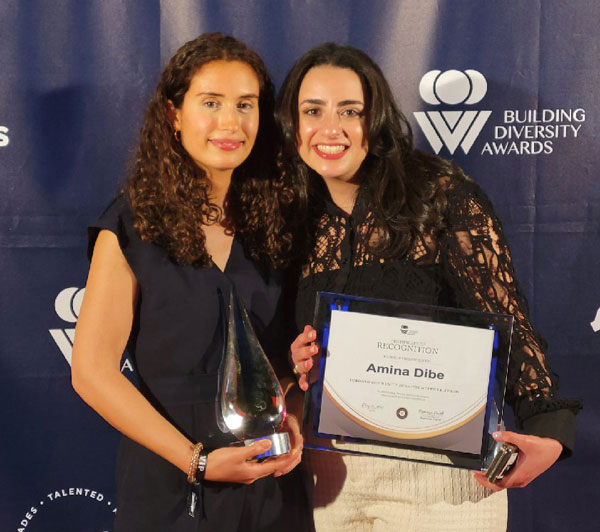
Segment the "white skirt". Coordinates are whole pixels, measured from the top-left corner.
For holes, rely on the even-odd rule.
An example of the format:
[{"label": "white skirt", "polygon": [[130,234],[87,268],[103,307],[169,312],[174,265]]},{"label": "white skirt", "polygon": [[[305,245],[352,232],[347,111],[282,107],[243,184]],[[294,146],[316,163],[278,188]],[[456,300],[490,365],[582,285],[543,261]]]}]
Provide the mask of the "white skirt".
[{"label": "white skirt", "polygon": [[323,532],[507,532],[507,491],[493,492],[483,487],[474,480],[471,471],[441,466],[404,461],[304,449],[304,465],[312,480],[310,488],[316,531]]}]

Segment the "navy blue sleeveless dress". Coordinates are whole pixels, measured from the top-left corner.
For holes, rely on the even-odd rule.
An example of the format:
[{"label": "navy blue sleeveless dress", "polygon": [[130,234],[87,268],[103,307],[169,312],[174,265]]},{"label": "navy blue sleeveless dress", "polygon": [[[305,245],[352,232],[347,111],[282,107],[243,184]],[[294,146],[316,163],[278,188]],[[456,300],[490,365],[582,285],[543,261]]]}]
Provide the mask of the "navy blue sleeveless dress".
[{"label": "navy blue sleeveless dress", "polygon": [[[217,426],[215,408],[223,339],[222,313],[223,297],[229,294],[230,278],[247,308],[256,333],[269,356],[285,357],[287,350],[283,318],[282,273],[258,266],[247,257],[240,242],[235,237],[224,273],[215,266],[202,268],[176,265],[162,248],[142,241],[133,228],[131,212],[125,198],[120,195],[89,228],[89,252],[90,256],[100,229],[106,229],[116,234],[121,249],[139,284],[139,297],[128,349],[136,367],[140,391],[162,414],[193,442],[201,441],[208,450],[228,445],[236,439],[230,434],[224,433]],[[164,459],[124,436],[119,447],[116,471],[117,507],[114,532],[152,532],[310,530],[312,526],[301,474],[297,468],[288,475],[260,479],[251,485],[206,482],[201,486],[199,506],[195,519],[188,515],[186,505],[187,482],[185,474]]]}]

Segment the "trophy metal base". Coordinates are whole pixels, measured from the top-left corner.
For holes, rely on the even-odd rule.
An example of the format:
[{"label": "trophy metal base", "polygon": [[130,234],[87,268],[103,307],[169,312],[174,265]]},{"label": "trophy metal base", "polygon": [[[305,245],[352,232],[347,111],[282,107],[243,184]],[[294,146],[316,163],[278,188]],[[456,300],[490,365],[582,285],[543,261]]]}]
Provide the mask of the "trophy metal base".
[{"label": "trophy metal base", "polygon": [[267,440],[271,441],[271,447],[265,452],[256,456],[254,459],[260,461],[273,457],[275,457],[289,453],[291,446],[288,432],[282,432],[280,433],[276,433],[262,437],[244,440],[243,443],[245,446],[249,446],[258,441]]}]

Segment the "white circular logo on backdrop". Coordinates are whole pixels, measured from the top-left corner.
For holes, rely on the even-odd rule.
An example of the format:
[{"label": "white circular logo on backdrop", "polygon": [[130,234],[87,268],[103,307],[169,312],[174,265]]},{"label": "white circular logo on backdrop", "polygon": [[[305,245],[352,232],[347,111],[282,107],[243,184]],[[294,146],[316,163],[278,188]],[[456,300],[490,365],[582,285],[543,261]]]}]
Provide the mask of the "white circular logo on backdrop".
[{"label": "white circular logo on backdrop", "polygon": [[70,288],[63,289],[57,296],[55,300],[55,309],[58,316],[63,320],[70,323],[76,323],[79,315],[83,298],[85,292],[85,288],[69,287]]},{"label": "white circular logo on backdrop", "polygon": [[426,73],[422,78],[419,85],[419,92],[422,99],[427,103],[434,105],[438,105],[442,103],[453,105],[463,104],[472,105],[481,101],[487,93],[487,82],[484,76],[480,72],[470,69],[464,71],[454,70],[450,70],[443,72],[439,70],[433,70]]},{"label": "white circular logo on backdrop", "polygon": [[[433,106],[441,106],[441,110],[418,111],[413,114],[424,135],[437,155],[445,147],[451,156],[460,147],[466,156],[469,152],[492,114],[492,110],[479,110],[462,106],[472,106],[482,101],[488,90],[488,82],[482,73],[473,69],[459,70],[451,69],[446,71],[432,70],[424,74],[419,83],[418,90],[424,102]],[[553,153],[555,142],[568,138],[576,139],[585,120],[585,109],[580,107],[522,109],[516,101],[514,107],[500,112],[502,120],[493,126],[492,136],[488,136],[479,154],[486,155],[537,155]],[[593,327],[600,327],[597,322],[593,322]]]},{"label": "white circular logo on backdrop", "polygon": [[[66,322],[73,325],[66,328],[57,328],[49,329],[49,333],[65,358],[68,364],[71,365],[72,359],[72,351],[75,335],[75,325],[79,316],[85,292],[85,288],[73,287],[69,287],[61,290],[55,298],[54,306],[57,316]],[[122,363],[121,372],[128,370],[134,373],[134,369],[130,357],[125,357]]]},{"label": "white circular logo on backdrop", "polygon": [[[467,154],[492,113],[492,110],[462,109],[433,110],[413,113],[415,118],[436,154],[445,146],[452,156],[459,146]],[[431,105],[438,105],[443,104],[447,106],[474,105],[480,102],[487,93],[488,85],[485,77],[477,70],[469,69],[462,71],[452,69],[443,72],[439,70],[431,70],[422,77],[419,86],[419,93],[423,101]]]}]

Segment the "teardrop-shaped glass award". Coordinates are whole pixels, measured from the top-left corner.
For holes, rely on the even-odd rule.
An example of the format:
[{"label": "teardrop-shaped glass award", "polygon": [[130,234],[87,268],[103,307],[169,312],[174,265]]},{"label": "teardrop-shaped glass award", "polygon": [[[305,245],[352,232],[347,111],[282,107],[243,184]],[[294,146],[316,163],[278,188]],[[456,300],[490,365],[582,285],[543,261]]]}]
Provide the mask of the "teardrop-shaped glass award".
[{"label": "teardrop-shaped glass award", "polygon": [[259,439],[271,439],[271,448],[258,459],[288,453],[290,448],[289,437],[286,432],[276,432],[281,428],[286,416],[286,410],[283,390],[267,357],[253,329],[247,312],[233,286],[229,295],[227,325],[227,337],[224,354],[220,402],[222,421],[229,431],[247,446]]}]

